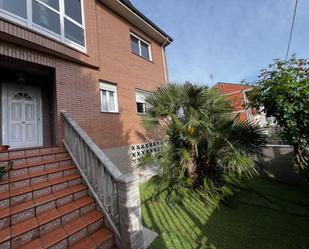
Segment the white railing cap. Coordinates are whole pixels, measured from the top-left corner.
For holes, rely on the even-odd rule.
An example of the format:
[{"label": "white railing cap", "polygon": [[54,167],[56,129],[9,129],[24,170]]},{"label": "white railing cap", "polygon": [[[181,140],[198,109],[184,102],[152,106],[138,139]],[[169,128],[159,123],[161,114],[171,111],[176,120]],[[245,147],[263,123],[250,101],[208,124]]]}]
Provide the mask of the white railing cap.
[{"label": "white railing cap", "polygon": [[115,180],[121,180],[121,182],[123,178],[123,174],[120,171],[114,164],[105,154],[89,136],[66,112],[62,112],[63,117],[66,119],[75,130],[82,138],[85,143],[89,146],[92,151],[96,156],[102,163]]}]

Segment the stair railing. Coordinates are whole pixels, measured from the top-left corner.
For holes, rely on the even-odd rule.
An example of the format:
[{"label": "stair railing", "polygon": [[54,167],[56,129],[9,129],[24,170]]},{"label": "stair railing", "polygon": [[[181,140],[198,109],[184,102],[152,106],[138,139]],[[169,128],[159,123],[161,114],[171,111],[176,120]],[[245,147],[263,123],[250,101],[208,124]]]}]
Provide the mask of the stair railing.
[{"label": "stair railing", "polygon": [[114,232],[117,245],[122,248],[135,249],[142,249],[144,246],[141,217],[138,177],[131,174],[127,175],[123,175],[119,170],[87,134],[66,112],[62,112],[64,123],[64,144],[77,167],[83,179],[84,183],[88,186],[90,193],[96,201],[105,216],[106,225]]}]

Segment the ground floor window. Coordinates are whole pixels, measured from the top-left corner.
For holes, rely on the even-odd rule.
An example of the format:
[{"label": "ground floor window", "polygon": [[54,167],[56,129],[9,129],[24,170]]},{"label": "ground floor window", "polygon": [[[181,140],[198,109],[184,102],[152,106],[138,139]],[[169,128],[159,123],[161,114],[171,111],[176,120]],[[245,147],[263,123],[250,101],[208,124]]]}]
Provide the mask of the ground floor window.
[{"label": "ground floor window", "polygon": [[136,96],[136,101],[137,113],[142,114],[143,114],[147,113],[149,105],[146,100],[150,95],[150,93],[145,91],[138,90],[137,89],[135,94]]},{"label": "ground floor window", "polygon": [[101,112],[118,112],[118,103],[117,90],[117,86],[113,84],[111,84],[104,82],[100,82],[100,87],[101,107]]}]

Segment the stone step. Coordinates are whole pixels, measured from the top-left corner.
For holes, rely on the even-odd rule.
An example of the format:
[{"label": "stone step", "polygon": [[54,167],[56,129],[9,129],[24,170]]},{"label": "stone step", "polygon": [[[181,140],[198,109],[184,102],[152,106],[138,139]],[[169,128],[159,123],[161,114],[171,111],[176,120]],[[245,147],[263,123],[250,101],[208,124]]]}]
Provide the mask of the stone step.
[{"label": "stone step", "polygon": [[114,245],[113,233],[108,229],[106,228],[102,228],[83,239],[73,245],[74,246],[68,247],[71,249],[94,249],[98,248],[111,249],[117,249]]},{"label": "stone step", "polygon": [[0,182],[0,249],[55,248],[101,248],[110,249],[115,248],[113,233],[108,229],[104,227],[104,218],[101,212],[96,209],[96,203],[94,199],[88,195],[88,188],[82,184],[82,178],[69,155],[63,148],[52,146],[46,147],[11,150],[7,152],[0,152],[0,165],[7,165],[9,161],[13,162],[13,168],[9,174],[6,174]]},{"label": "stone step", "polygon": [[[16,225],[12,226],[11,241],[11,249],[20,248],[67,248],[84,239],[91,236],[101,230],[103,223],[103,216],[98,210],[93,210],[76,218],[64,224],[60,224],[58,227],[53,227],[51,230],[41,233],[40,228],[40,223],[43,217],[37,217]],[[105,228],[105,237],[99,237],[97,234],[98,239],[105,243],[108,240],[112,247],[114,243],[112,232]],[[57,214],[58,210],[46,213],[43,218],[50,220],[55,219],[59,219]],[[112,248],[108,246],[104,248]],[[100,236],[104,234],[101,232]]]},{"label": "stone step", "polygon": [[[2,245],[11,240],[16,244],[20,245],[18,241],[27,240],[26,238],[34,238],[38,236],[42,236],[49,232],[67,224],[81,217],[83,217],[83,223],[85,223],[88,229],[87,231],[92,232],[94,231],[103,225],[103,215],[99,212],[95,210],[96,206],[94,200],[88,196],[87,196],[77,199],[69,203],[70,205],[57,206],[43,213],[29,217],[25,220],[11,225],[12,226],[0,230],[1,239],[0,240],[0,248],[6,248]],[[11,227],[11,233],[7,234],[10,229]],[[100,222],[95,222],[101,219]],[[36,205],[34,204],[32,208]]]},{"label": "stone step", "polygon": [[[28,174],[15,177],[9,180],[9,182],[1,185],[1,190],[5,189],[6,191],[0,193],[0,208],[7,208],[9,204],[11,206],[16,205],[21,202],[26,201],[55,192],[62,189],[67,187],[69,185],[73,185],[72,181],[76,179],[66,178],[68,176],[78,173],[78,172],[75,166],[62,166],[55,169],[51,169],[35,172]],[[65,178],[68,182],[63,182]]]},{"label": "stone step", "polygon": [[36,162],[25,164],[15,164],[12,169],[9,176],[11,177],[15,176],[29,173],[45,169],[55,168],[60,166],[72,164],[72,161],[70,157],[65,157],[61,158],[57,158],[52,160],[44,160]]},{"label": "stone step", "polygon": [[1,248],[5,249],[10,248],[10,242],[11,234],[11,230],[9,226],[8,228],[2,229],[0,229],[0,248],[3,249]]},{"label": "stone step", "polygon": [[75,184],[77,185],[70,186],[66,188],[50,194],[23,201],[16,205],[12,205],[5,208],[0,209],[0,228],[5,228],[12,224],[15,224],[22,221],[48,211],[54,208],[62,206],[72,201],[77,200],[82,197],[87,196],[88,192],[87,187],[81,184]]},{"label": "stone step", "polygon": [[6,151],[0,151],[0,158],[5,157],[21,156],[25,156],[33,154],[43,153],[52,152],[56,152],[60,150],[63,150],[63,148],[56,145],[52,145],[54,146],[46,146],[34,147],[26,148],[10,149]]},{"label": "stone step", "polygon": [[45,160],[53,160],[59,158],[68,157],[68,152],[62,149],[58,149],[57,151],[43,152],[36,153],[27,155],[22,155],[16,154],[18,155],[12,154],[14,155],[9,154],[6,156],[0,157],[0,166],[7,166],[8,162],[12,162],[14,164],[13,165],[33,163]]},{"label": "stone step", "polygon": [[109,229],[105,228],[101,228],[95,232],[90,236],[94,242],[95,242],[98,247],[101,247],[104,243],[104,248],[111,249],[109,248],[113,248],[114,244],[114,238],[113,234]]},{"label": "stone step", "polygon": [[[1,209],[0,210],[0,229],[9,226],[9,224],[15,224],[24,220],[28,218],[28,217],[32,217],[45,211],[47,210],[45,208],[44,210],[45,204],[36,203],[36,199],[34,200],[32,199],[7,208]],[[74,186],[81,183],[81,179],[79,174],[73,174],[75,175],[70,175],[47,182],[48,185],[53,186],[58,186],[54,184],[61,184],[61,183],[65,184],[70,187]]]},{"label": "stone step", "polygon": [[18,175],[10,176],[9,179],[1,181],[0,184],[0,188],[2,192],[10,190],[11,191],[16,189],[25,187],[46,181],[58,177],[57,173],[62,173],[63,175],[67,175],[72,171],[76,171],[76,167],[69,164],[67,165],[62,165],[44,169],[43,167],[38,170],[34,171],[29,171],[26,173]]}]

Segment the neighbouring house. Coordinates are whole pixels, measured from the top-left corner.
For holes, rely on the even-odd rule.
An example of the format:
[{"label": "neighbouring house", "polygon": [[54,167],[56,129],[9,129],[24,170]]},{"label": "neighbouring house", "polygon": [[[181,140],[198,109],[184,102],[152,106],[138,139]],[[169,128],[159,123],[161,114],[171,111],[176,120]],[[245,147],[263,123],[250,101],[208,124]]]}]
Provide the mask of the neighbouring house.
[{"label": "neighbouring house", "polygon": [[217,82],[214,87],[215,87],[231,102],[232,107],[235,109],[233,113],[240,115],[240,120],[245,120],[257,123],[260,127],[275,126],[275,121],[272,117],[268,117],[263,113],[257,111],[247,107],[248,103],[249,103],[248,94],[251,90],[251,86],[242,84]]},{"label": "neighbouring house", "polygon": [[165,48],[172,42],[172,38],[152,22],[132,5],[129,0],[0,0],[0,48],[1,130],[0,143],[10,145],[9,152],[0,152],[0,167],[12,162],[14,166],[12,172],[4,174],[0,187],[0,248],[65,248],[72,246],[79,248],[112,248],[115,244],[120,248],[143,248],[138,189],[138,182],[135,176],[130,174],[138,158],[145,150],[156,150],[158,146],[157,139],[146,132],[141,123],[142,116],[147,110],[145,99],[150,92],[168,83],[168,78]]}]

